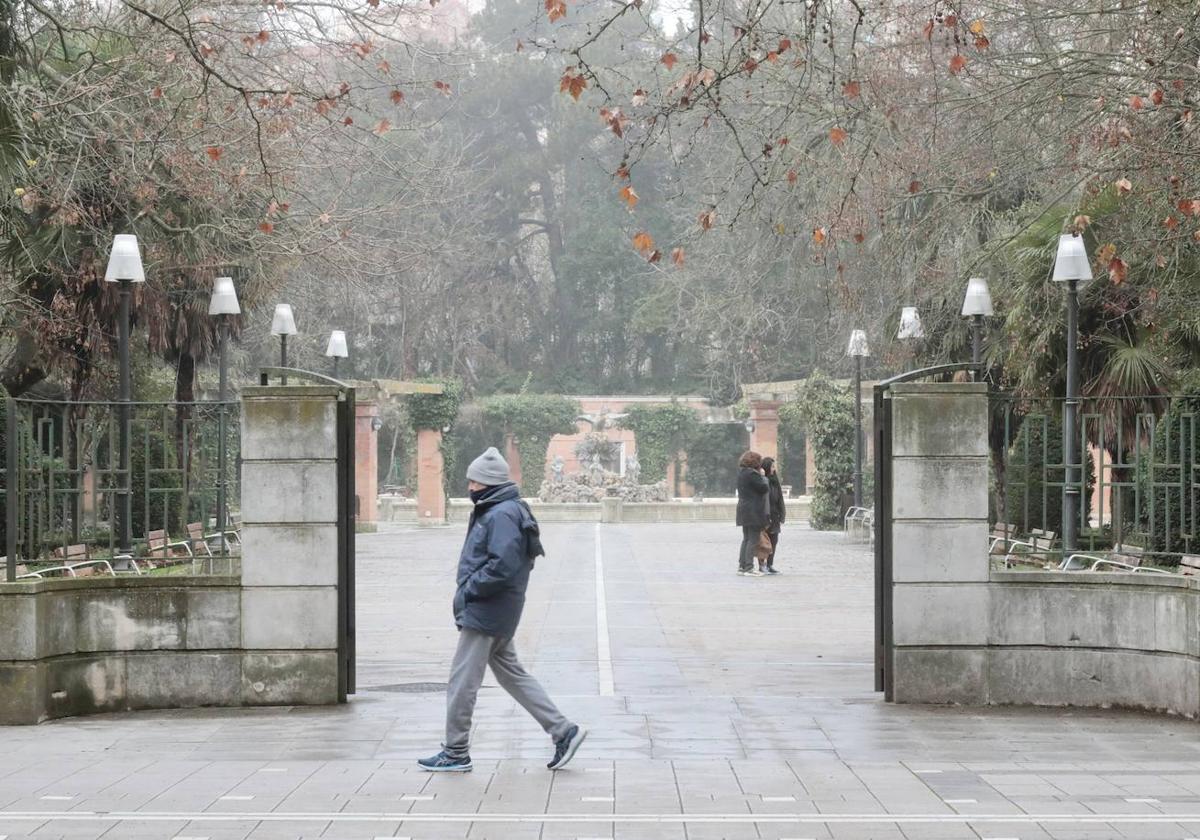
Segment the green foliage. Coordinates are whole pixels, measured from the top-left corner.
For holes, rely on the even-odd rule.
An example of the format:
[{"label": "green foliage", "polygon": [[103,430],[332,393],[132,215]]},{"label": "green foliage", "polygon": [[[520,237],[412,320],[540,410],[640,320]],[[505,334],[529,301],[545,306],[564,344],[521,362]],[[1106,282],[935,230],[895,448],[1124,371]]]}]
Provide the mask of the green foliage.
[{"label": "green foliage", "polygon": [[854,457],[855,449],[854,401],[850,389],[835,383],[818,371],[798,387],[796,400],[786,404],[780,408],[781,425],[793,440],[803,431],[812,441],[817,479],[812,501],[810,524],[817,529],[827,530],[841,527],[844,510],[843,498],[853,492]]},{"label": "green foliage", "polygon": [[405,400],[405,407],[410,421],[414,430],[433,429],[441,431],[453,425],[458,415],[463,393],[462,384],[456,380],[446,380],[441,383],[443,387],[443,394],[409,394]]},{"label": "green foliage", "polygon": [[521,459],[521,491],[529,496],[538,492],[544,479],[547,447],[553,435],[573,434],[577,431],[576,420],[582,410],[575,399],[557,395],[520,393],[487,398],[481,404],[484,426],[499,431],[502,445],[504,436],[512,435]]},{"label": "green foliage", "polygon": [[637,452],[643,483],[652,484],[665,480],[668,466],[680,451],[686,448],[699,429],[699,418],[694,410],[674,400],[667,404],[657,405],[632,405],[627,410],[627,416],[621,420],[621,427],[634,431],[637,441]]},{"label": "green foliage", "polygon": [[[1185,540],[1185,535],[1195,535],[1195,492],[1193,488],[1200,468],[1200,456],[1197,452],[1197,439],[1200,434],[1200,373],[1193,372],[1182,385],[1181,396],[1174,399],[1155,427],[1151,446],[1129,460],[1137,460],[1138,507],[1137,514],[1138,526],[1145,536],[1145,548],[1168,555],[1156,560],[1177,563],[1179,554],[1196,552],[1198,546],[1194,537]],[[1130,492],[1125,492],[1122,499],[1124,512],[1128,514],[1134,507]]]},{"label": "green foliage", "polygon": [[[1062,534],[1062,510],[1064,470],[1060,465],[1064,463],[1061,417],[1053,411],[1026,415],[1007,455],[1005,471],[1005,496],[1007,511],[994,511],[996,522],[1004,519],[1018,528],[1020,534],[1036,528]],[[1093,458],[1088,454],[1082,469],[1086,480],[1086,488],[1081,504],[1088,511],[1095,483]]]},{"label": "green foliage", "polygon": [[739,457],[747,449],[747,432],[741,424],[714,424],[700,426],[687,445],[688,465],[687,480],[701,493],[707,496],[736,496]]}]

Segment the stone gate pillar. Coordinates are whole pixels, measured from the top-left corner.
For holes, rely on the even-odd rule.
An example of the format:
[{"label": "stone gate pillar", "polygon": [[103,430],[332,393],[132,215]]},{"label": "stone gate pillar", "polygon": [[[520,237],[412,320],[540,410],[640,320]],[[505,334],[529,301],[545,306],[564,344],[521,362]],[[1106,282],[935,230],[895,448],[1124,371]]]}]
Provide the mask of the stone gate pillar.
[{"label": "stone gate pillar", "polygon": [[988,535],[988,396],[986,383],[905,383],[892,386],[892,540],[894,692],[895,702],[978,703],[986,694],[986,648],[990,621]]},{"label": "stone gate pillar", "polygon": [[434,429],[419,429],[417,435],[417,505],[418,521],[420,525],[443,525],[446,519],[446,504],[444,482],[444,461],[441,451],[442,431]]},{"label": "stone gate pillar", "polygon": [[326,386],[258,386],[242,388],[241,434],[242,590],[241,596],[242,702],[249,704],[324,704],[338,701],[338,569],[337,388]]},{"label": "stone gate pillar", "polygon": [[515,435],[510,433],[505,435],[503,456],[509,465],[509,471],[511,480],[519,485],[522,483],[523,477],[521,457],[517,442]]}]

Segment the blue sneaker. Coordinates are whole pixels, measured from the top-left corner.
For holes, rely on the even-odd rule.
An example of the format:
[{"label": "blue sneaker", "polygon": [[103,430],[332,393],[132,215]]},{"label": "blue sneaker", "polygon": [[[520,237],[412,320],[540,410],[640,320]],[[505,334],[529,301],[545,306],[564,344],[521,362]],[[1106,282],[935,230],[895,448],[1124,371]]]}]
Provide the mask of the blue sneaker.
[{"label": "blue sneaker", "polygon": [[455,758],[443,751],[436,755],[418,760],[419,766],[427,772],[471,772],[473,767],[470,757]]},{"label": "blue sneaker", "polygon": [[560,741],[556,742],[556,751],[554,757],[547,765],[548,769],[557,770],[566,766],[574,756],[586,737],[588,731],[575,724]]}]

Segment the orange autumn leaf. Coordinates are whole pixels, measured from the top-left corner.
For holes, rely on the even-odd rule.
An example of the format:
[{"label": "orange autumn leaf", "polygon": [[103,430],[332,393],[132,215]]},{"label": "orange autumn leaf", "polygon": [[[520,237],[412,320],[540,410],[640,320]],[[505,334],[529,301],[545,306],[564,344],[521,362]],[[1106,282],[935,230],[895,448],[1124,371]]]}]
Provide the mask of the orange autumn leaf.
[{"label": "orange autumn leaf", "polygon": [[274,230],[274,226],[271,222],[263,220],[257,227],[259,231],[266,234],[271,234]]},{"label": "orange autumn leaf", "polygon": [[813,229],[812,237],[814,242],[818,247],[825,243],[827,236],[826,231],[824,227],[818,227]]},{"label": "orange autumn leaf", "polygon": [[1107,268],[1111,282],[1115,285],[1120,285],[1125,282],[1127,273],[1127,267],[1125,262],[1118,257],[1114,257],[1108,264]]},{"label": "orange autumn leaf", "polygon": [[214,162],[219,161],[223,154],[223,148],[218,146],[207,146],[206,152],[209,158]]},{"label": "orange autumn leaf", "polygon": [[678,60],[677,56],[671,52],[666,52],[660,59],[660,61],[669,71],[673,69]]},{"label": "orange autumn leaf", "polygon": [[649,257],[654,249],[654,242],[651,236],[647,233],[643,231],[634,235],[632,239],[632,243],[635,249],[644,256]]},{"label": "orange autumn leaf", "polygon": [[1132,190],[1133,186],[1130,180],[1126,178],[1121,178],[1116,181],[1115,184],[1119,195],[1128,195]]},{"label": "orange autumn leaf", "polygon": [[548,20],[552,23],[566,16],[567,10],[565,0],[545,0],[545,8],[548,14]]},{"label": "orange autumn leaf", "polygon": [[1163,221],[1163,225],[1169,230],[1175,230],[1179,225],[1179,221],[1173,216],[1167,216]]},{"label": "orange autumn leaf", "polygon": [[381,119],[374,128],[373,131],[377,136],[381,136],[387,133],[391,130],[391,125],[389,120],[385,119]]},{"label": "orange autumn leaf", "polygon": [[944,17],[943,24],[947,29],[955,29],[958,23],[958,17],[954,14],[949,14]]},{"label": "orange autumn leaf", "polygon": [[977,49],[982,50],[987,50],[990,46],[990,40],[984,35],[979,35],[974,38],[974,43]]},{"label": "orange autumn leaf", "polygon": [[630,211],[634,209],[639,201],[639,197],[633,187],[631,186],[626,186],[620,190],[620,196],[627,204]]},{"label": "orange autumn leaf", "polygon": [[1144,102],[1141,96],[1137,95],[1133,95],[1130,100],[1130,107],[1134,110],[1141,110],[1144,106]]},{"label": "orange autumn leaf", "polygon": [[1162,104],[1164,97],[1164,92],[1160,89],[1155,89],[1151,95],[1151,100],[1153,104],[1157,106]]},{"label": "orange autumn leaf", "polygon": [[969,29],[970,32],[975,35],[981,35],[984,33],[985,25],[983,19],[977,19],[970,24]]},{"label": "orange autumn leaf", "polygon": [[848,133],[844,129],[839,126],[836,126],[830,130],[829,135],[831,142],[836,145],[841,146],[845,142],[848,137]]},{"label": "orange autumn leaf", "polygon": [[793,43],[787,38],[783,38],[779,41],[776,52],[781,54],[789,50]]},{"label": "orange autumn leaf", "polygon": [[957,75],[965,68],[967,61],[965,57],[958,53],[957,55],[953,56],[949,63],[949,69],[952,74]]},{"label": "orange autumn leaf", "polygon": [[433,83],[434,88],[443,94],[449,96],[451,93],[451,84],[438,80]]},{"label": "orange autumn leaf", "polygon": [[577,73],[574,67],[568,67],[564,72],[560,80],[560,92],[567,92],[574,100],[578,101],[582,93],[587,87],[587,81],[582,75]]}]

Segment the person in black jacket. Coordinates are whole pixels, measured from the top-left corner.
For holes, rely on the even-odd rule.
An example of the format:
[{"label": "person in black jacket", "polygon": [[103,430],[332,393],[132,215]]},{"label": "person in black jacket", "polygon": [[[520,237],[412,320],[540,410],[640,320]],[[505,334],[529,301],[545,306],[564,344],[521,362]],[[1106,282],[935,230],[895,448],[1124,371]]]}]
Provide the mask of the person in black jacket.
[{"label": "person in black jacket", "polygon": [[739,557],[738,575],[759,577],[763,574],[754,568],[755,549],[762,533],[769,521],[768,498],[769,484],[762,471],[762,455],[753,451],[746,451],[739,461],[740,470],[738,480],[738,501],[736,517],[736,524],[742,528],[743,536]]},{"label": "person in black jacket", "polygon": [[769,509],[768,524],[766,530],[771,542],[771,552],[759,569],[769,575],[780,574],[774,567],[774,560],[782,525],[786,519],[786,505],[781,484],[778,476],[774,459],[766,456],[761,464],[769,485],[768,493]]},{"label": "person in black jacket", "polygon": [[537,720],[555,744],[555,753],[547,768],[554,770],[564,767],[574,756],[588,732],[565,717],[518,660],[513,642],[525,602],[525,595],[535,558],[543,554],[538,524],[509,477],[509,466],[493,446],[472,462],[467,471],[468,487],[474,508],[459,561],[453,611],[459,638],[448,685],[446,735],[442,751],[417,763],[429,772],[470,772],[469,740],[474,707],[486,666],[490,666],[500,685]]}]

